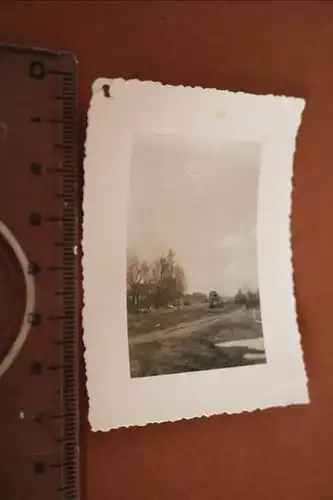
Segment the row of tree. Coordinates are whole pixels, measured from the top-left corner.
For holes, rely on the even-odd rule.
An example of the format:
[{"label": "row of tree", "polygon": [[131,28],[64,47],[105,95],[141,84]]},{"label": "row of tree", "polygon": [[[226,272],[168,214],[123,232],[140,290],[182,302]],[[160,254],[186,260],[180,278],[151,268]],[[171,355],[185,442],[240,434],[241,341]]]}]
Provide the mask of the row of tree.
[{"label": "row of tree", "polygon": [[137,310],[141,308],[149,308],[153,306],[157,308],[179,300],[186,293],[186,281],[184,269],[177,261],[175,252],[171,249],[166,253],[150,262],[144,260],[140,260],[136,255],[128,255],[127,268],[127,295],[128,307],[133,310]]},{"label": "row of tree", "polygon": [[[134,255],[128,255],[127,264],[127,304],[129,309],[134,311],[144,308],[149,308],[153,306],[157,308],[173,303],[179,303],[181,298],[185,305],[196,302],[209,302],[209,297],[203,293],[199,293],[186,294],[186,278],[184,268],[177,262],[176,253],[171,249],[166,253],[150,262],[140,259]],[[259,291],[247,289],[243,290],[239,289],[233,299],[236,304],[244,305],[251,308],[260,306]],[[217,292],[209,292],[218,295]]]},{"label": "row of tree", "polygon": [[239,289],[235,296],[234,300],[236,304],[243,305],[247,307],[256,308],[260,307],[260,303],[259,290],[255,290],[255,291],[249,289],[245,290],[243,290]]}]

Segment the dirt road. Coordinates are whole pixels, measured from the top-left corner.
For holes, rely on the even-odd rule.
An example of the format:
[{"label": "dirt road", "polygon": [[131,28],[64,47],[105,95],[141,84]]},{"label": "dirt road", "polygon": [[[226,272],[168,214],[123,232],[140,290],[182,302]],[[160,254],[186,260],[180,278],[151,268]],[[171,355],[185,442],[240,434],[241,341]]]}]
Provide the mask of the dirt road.
[{"label": "dirt road", "polygon": [[212,316],[208,316],[203,318],[194,320],[195,321],[184,322],[177,325],[159,330],[159,328],[151,332],[130,337],[129,340],[130,345],[154,342],[171,338],[179,338],[207,332],[214,326],[214,330],[218,330],[220,325],[221,329],[232,328],[233,323],[239,323],[239,321],[244,321],[245,313],[242,308],[239,308],[228,312],[221,310],[221,314]]}]

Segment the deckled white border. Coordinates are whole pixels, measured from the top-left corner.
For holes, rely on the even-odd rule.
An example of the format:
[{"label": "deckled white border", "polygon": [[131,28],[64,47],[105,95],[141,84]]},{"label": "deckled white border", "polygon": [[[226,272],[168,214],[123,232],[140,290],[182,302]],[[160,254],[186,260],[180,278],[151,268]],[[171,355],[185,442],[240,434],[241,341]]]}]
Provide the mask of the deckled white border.
[{"label": "deckled white border", "polygon": [[[89,403],[89,421],[94,431],[156,422],[169,421],[227,412],[232,413],[299,403],[308,403],[307,383],[296,317],[292,273],[290,238],[290,222],[293,158],[297,133],[305,103],[302,99],[270,96],[261,96],[208,89],[165,86],[159,83],[100,79],[93,84],[93,93],[88,116],[85,167],[83,242],[84,296],[83,322]],[[137,133],[168,134],[219,140],[258,141],[263,144],[262,162],[259,182],[258,249],[259,282],[267,364],[210,371],[135,379],[130,379],[126,322],[125,283],[126,267],[126,214],[129,191],[130,158],[132,137]],[[110,85],[110,98],[105,97],[102,88],[104,84]]]}]

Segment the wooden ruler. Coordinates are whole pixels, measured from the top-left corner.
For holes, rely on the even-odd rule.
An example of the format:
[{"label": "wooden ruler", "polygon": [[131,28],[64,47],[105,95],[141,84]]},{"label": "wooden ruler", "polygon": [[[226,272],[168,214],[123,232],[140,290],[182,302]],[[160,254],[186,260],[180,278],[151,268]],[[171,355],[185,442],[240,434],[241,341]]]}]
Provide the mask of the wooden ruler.
[{"label": "wooden ruler", "polygon": [[76,61],[72,54],[18,47],[0,46],[0,430],[0,500],[79,500],[79,424],[78,401],[79,388],[78,369],[78,261],[77,257],[79,208],[77,146],[77,106]]}]

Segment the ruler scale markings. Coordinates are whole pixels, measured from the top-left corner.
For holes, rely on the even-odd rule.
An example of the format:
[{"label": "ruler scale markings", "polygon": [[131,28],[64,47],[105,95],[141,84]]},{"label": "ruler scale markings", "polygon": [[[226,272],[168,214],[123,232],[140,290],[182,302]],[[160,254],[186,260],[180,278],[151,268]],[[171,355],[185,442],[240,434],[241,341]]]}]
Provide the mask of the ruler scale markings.
[{"label": "ruler scale markings", "polygon": [[[43,189],[43,181],[48,175],[50,185],[59,181],[59,193],[53,188],[48,199],[53,200],[53,213],[39,208],[28,210],[26,218],[33,212],[31,221],[38,224],[33,227],[30,237],[20,242],[39,271],[38,275],[43,277],[45,273],[57,273],[62,281],[49,293],[50,303],[57,297],[56,303],[62,303],[61,309],[51,309],[56,314],[41,310],[31,311],[34,326],[42,335],[40,342],[54,346],[55,357],[42,359],[32,358],[25,372],[31,373],[28,378],[23,376],[22,380],[38,388],[41,377],[53,372],[48,394],[41,393],[40,406],[36,408],[25,408],[25,412],[33,416],[33,421],[47,433],[49,422],[56,421],[57,436],[49,435],[49,460],[31,456],[31,469],[16,470],[22,480],[18,482],[8,481],[11,500],[21,500],[22,495],[14,492],[25,492],[24,480],[30,493],[36,487],[36,498],[47,498],[51,500],[80,500],[79,479],[78,351],[77,330],[78,315],[77,296],[78,264],[74,249],[78,244],[78,225],[77,206],[78,200],[77,157],[76,146],[77,138],[76,115],[76,71],[73,55],[13,47],[0,46],[0,59],[13,75],[13,85],[8,85],[8,74],[0,76],[1,96],[4,104],[11,99],[11,87],[19,90],[19,86],[25,85],[30,88],[31,100],[20,109],[22,121],[17,127],[31,127],[28,136],[32,138],[26,148],[21,147],[22,151],[31,151],[34,143],[37,148],[25,167],[31,173],[31,182],[26,186],[27,190]],[[52,259],[48,264],[38,252],[41,246],[37,244],[47,227],[52,227],[55,242],[59,245],[59,260]],[[50,129],[55,141],[51,144],[48,160],[39,158],[38,147],[40,140],[48,140]],[[16,462],[20,463],[20,448],[15,449],[12,442],[7,449],[2,447],[0,438],[0,450],[4,450],[7,462],[13,457],[13,467],[17,469]],[[58,110],[51,116],[36,113],[34,109],[48,109],[48,100],[57,103]],[[60,471],[57,475],[52,474],[42,485],[33,478],[52,470],[52,463],[54,471]],[[52,395],[58,396],[56,402],[44,409],[43,402]],[[9,152],[6,162],[10,163],[16,152]],[[20,425],[20,435],[24,432],[25,420]],[[57,157],[61,158],[61,168],[57,166]],[[52,336],[47,336],[49,325]],[[20,137],[26,137],[23,128]],[[49,242],[51,256],[53,243]],[[39,294],[37,284],[37,308]],[[41,318],[37,326],[35,318]],[[49,413],[51,406],[56,411]],[[45,86],[45,92],[38,91]],[[20,355],[15,363],[20,363]],[[29,109],[28,116],[23,114]],[[38,185],[34,179],[40,179]],[[0,396],[2,387],[0,378]],[[36,107],[30,106],[35,101]]]},{"label": "ruler scale markings", "polygon": [[[69,418],[66,423],[66,434],[73,437],[73,441],[69,441],[65,446],[65,460],[70,463],[72,458],[74,467],[67,467],[66,471],[67,475],[67,483],[71,489],[77,486],[77,465],[75,461],[77,456],[78,440],[78,430],[75,425],[78,411],[77,404],[78,393],[73,401],[71,392],[65,392],[64,395],[66,402],[67,410],[74,409],[73,420]],[[64,148],[64,160],[69,167],[75,172],[75,155],[76,151],[75,146],[73,131],[67,125],[63,127],[63,143],[71,146],[68,150],[70,154],[66,156],[66,148]],[[64,338],[71,335],[73,320],[76,324],[78,318],[76,315],[75,302],[72,294],[72,298],[67,296],[64,304],[64,308],[67,312],[64,324]],[[65,344],[65,352],[63,357],[65,366],[64,367],[65,380],[68,386],[70,380],[76,383],[77,375],[77,371],[73,371],[73,363],[66,364],[75,354],[71,344]],[[64,219],[64,238],[69,240],[72,251],[77,242],[77,222],[75,217],[70,217]],[[72,106],[68,107],[71,111],[76,105],[75,86],[74,75],[63,77],[63,89],[62,94],[72,98]],[[64,250],[63,255],[63,262],[75,269],[77,268],[76,258],[73,253],[69,256]],[[63,274],[63,288],[71,293],[74,288],[75,281]],[[68,178],[65,172],[63,174],[63,192],[65,192]],[[72,216],[73,210],[67,210],[63,207],[64,214],[68,211]],[[73,165],[70,164],[73,157]],[[75,196],[74,201],[78,202]],[[71,314],[70,319],[67,314]],[[66,113],[64,108],[63,115]]]}]

